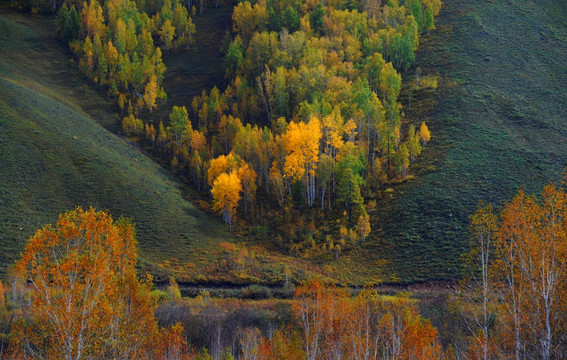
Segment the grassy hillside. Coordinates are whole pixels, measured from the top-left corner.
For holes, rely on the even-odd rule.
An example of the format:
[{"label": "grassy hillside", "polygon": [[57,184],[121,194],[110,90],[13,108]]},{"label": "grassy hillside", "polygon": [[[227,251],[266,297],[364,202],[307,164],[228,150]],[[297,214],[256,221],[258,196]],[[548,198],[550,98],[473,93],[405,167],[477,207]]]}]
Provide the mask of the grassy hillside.
[{"label": "grassy hillside", "polygon": [[[173,270],[179,277],[194,281],[274,282],[283,280],[285,267],[293,268],[293,278],[300,279],[315,271],[356,285],[370,281],[406,282],[453,278],[459,275],[459,255],[466,249],[468,218],[480,200],[498,205],[511,198],[520,187],[537,193],[546,182],[558,180],[567,160],[567,88],[567,4],[545,0],[537,4],[524,0],[498,2],[447,0],[437,22],[437,30],[422,38],[416,64],[424,75],[439,75],[439,91],[413,93],[410,107],[409,87],[415,68],[406,74],[402,102],[408,118],[427,121],[433,135],[417,165],[415,179],[395,187],[378,201],[378,209],[373,213],[372,236],[362,248],[342,254],[338,261],[327,258],[315,262],[287,257],[251,239],[234,239],[217,220],[199,211],[183,198],[189,196],[175,178],[98,124],[116,133],[118,116],[115,107],[80,76],[65,47],[53,37],[53,19],[16,14],[0,3],[0,91],[0,271],[4,271],[22,248],[26,239],[42,224],[55,221],[58,213],[78,205],[108,209],[115,217],[122,215],[133,217],[138,225],[142,265],[158,274]],[[216,44],[208,48],[200,41],[188,53],[166,55],[168,103],[189,105],[192,96],[222,81],[217,43],[223,30],[205,32]],[[198,18],[200,28],[210,29],[230,15],[226,7]]]},{"label": "grassy hillside", "polygon": [[[544,185],[551,181],[559,181],[563,169],[567,164],[567,28],[567,3],[547,0],[534,2],[527,0],[497,1],[473,0],[446,0],[437,23],[437,30],[422,39],[416,67],[421,67],[422,74],[440,75],[440,90],[435,94],[420,94],[420,102],[409,106],[407,97],[402,102],[408,117],[427,121],[433,135],[418,163],[415,180],[394,188],[393,196],[386,200],[376,215],[372,240],[363,248],[343,260],[350,272],[349,277],[363,277],[371,271],[366,267],[349,266],[349,263],[378,263],[386,279],[406,281],[457,277],[459,256],[465,250],[468,239],[468,216],[473,213],[479,201],[500,205],[522,188],[531,193],[539,193]],[[413,69],[405,81],[412,82]]]},{"label": "grassy hillside", "polygon": [[[124,141],[98,125],[73,101],[81,94],[66,95],[75,91],[73,84],[82,81],[73,72],[62,73],[58,83],[50,80],[56,78],[53,67],[45,66],[45,72],[40,71],[41,64],[31,63],[42,58],[38,54],[47,50],[45,61],[58,61],[48,53],[51,44],[45,44],[35,30],[20,22],[25,19],[18,14],[6,13],[0,17],[0,84],[0,260],[0,272],[4,272],[6,268],[19,254],[28,237],[38,228],[57,219],[57,214],[78,205],[109,210],[114,217],[122,215],[134,218],[137,226],[142,266],[150,266],[156,271],[155,265],[175,258],[204,267],[210,262],[210,255],[199,250],[216,246],[221,242],[231,242],[235,239],[224,228],[218,220],[198,210],[183,198],[183,187],[177,180]],[[105,99],[90,91],[89,99],[105,105]]]},{"label": "grassy hillside", "polygon": [[306,261],[286,257],[253,243],[242,246],[242,240],[229,233],[219,219],[199,210],[187,200],[194,198],[179,180],[145,156],[128,142],[112,133],[118,131],[119,119],[117,109],[102,92],[97,92],[78,72],[76,64],[71,61],[67,49],[54,37],[54,18],[17,13],[4,3],[0,3],[0,74],[0,278],[19,255],[28,238],[44,224],[56,222],[58,214],[78,205],[108,210],[114,217],[125,216],[133,218],[137,226],[141,267],[166,281],[170,275],[187,282],[276,283],[285,280],[285,267],[293,268],[292,276],[298,280],[322,271]]}]

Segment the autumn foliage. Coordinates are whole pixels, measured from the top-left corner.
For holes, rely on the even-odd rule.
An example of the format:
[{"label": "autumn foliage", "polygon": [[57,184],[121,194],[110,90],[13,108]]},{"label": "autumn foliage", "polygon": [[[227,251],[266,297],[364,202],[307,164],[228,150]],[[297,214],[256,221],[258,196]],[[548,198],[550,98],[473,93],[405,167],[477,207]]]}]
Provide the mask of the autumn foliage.
[{"label": "autumn foliage", "polygon": [[233,216],[240,197],[240,192],[242,188],[241,181],[235,171],[229,174],[225,173],[221,173],[215,180],[211,191],[213,196],[214,210],[222,211],[225,222],[231,225]]},{"label": "autumn foliage", "polygon": [[17,278],[25,282],[31,301],[12,331],[11,357],[15,359],[33,358],[42,359],[91,359],[112,358],[135,359],[182,359],[188,354],[181,328],[159,329],[153,313],[157,303],[150,293],[151,279],[141,280],[136,276],[135,268],[137,257],[134,225],[125,219],[115,221],[106,213],[78,208],[60,216],[55,226],[47,225],[30,239],[20,261],[16,265]]},{"label": "autumn foliage", "polygon": [[[215,87],[194,98],[187,113],[195,129],[190,141],[181,143],[173,121],[158,133],[160,148],[165,157],[169,157],[176,170],[203,192],[211,191],[213,209],[223,214],[224,219],[232,228],[234,215],[240,213],[242,219],[252,223],[259,209],[270,209],[263,217],[274,214],[268,222],[277,222],[286,217],[286,209],[311,209],[319,205],[322,214],[337,208],[348,213],[347,227],[364,242],[371,230],[364,205],[364,196],[378,196],[384,184],[405,179],[410,175],[411,166],[432,136],[425,122],[417,124],[406,118],[399,100],[402,84],[401,71],[408,68],[414,60],[420,34],[433,28],[433,15],[439,14],[440,1],[413,0],[402,2],[325,2],[241,1],[234,8],[232,17],[235,36],[225,48],[225,70],[229,85],[222,89]],[[214,185],[221,173],[227,173],[221,179],[225,184],[231,171],[236,171],[241,183],[240,195],[231,194],[231,205],[221,200],[221,182]],[[299,240],[307,245],[299,245],[294,238],[287,245],[289,250],[322,247],[323,237]],[[192,147],[194,139],[199,139],[200,147]]]},{"label": "autumn foliage", "polygon": [[[104,88],[116,100],[122,112],[129,116],[138,116],[146,111],[151,114],[161,100],[166,98],[162,83],[166,68],[162,59],[162,48],[166,51],[185,49],[192,41],[195,29],[190,12],[181,2],[168,0],[145,3],[127,0],[116,0],[101,2],[95,0],[81,1],[61,1],[62,5],[58,15],[58,36],[69,45],[71,51],[77,60],[82,73],[94,83]],[[124,129],[126,133],[139,135],[142,131],[133,132],[130,126],[126,125]],[[55,10],[59,1],[54,1]],[[143,122],[138,128],[143,128]]]},{"label": "autumn foliage", "polygon": [[[186,51],[196,32],[193,17],[207,6],[207,1],[158,0],[154,1],[120,0],[75,2],[67,0],[53,1],[55,10],[60,4],[57,34],[69,45],[81,71],[93,82],[105,88],[121,109],[124,134],[144,140],[178,174],[194,184],[197,190],[212,198],[212,209],[222,215],[225,222],[232,228],[236,217],[252,226],[261,212],[271,230],[288,225],[293,212],[304,214],[320,205],[320,215],[335,210],[349,213],[345,224],[363,243],[370,232],[364,198],[377,198],[389,182],[406,180],[411,174],[411,167],[432,135],[424,121],[418,129],[414,119],[406,119],[399,99],[402,86],[401,73],[414,63],[420,35],[434,28],[434,19],[441,7],[440,0],[372,1],[240,1],[234,7],[232,17],[233,36],[223,43],[226,87],[205,90],[190,103],[172,107],[169,119],[159,119],[162,113],[154,111],[167,97],[163,88],[165,69],[161,51]],[[310,231],[309,238],[290,238],[284,243],[289,251],[329,249],[335,254],[359,241],[338,247],[322,233]],[[231,157],[238,165],[221,170],[220,165]],[[240,182],[238,195],[222,184],[236,183]]]},{"label": "autumn foliage", "polygon": [[[263,340],[258,359],[304,359],[308,360],[331,359],[350,359],[355,360],[368,359],[421,359],[425,360],[442,359],[444,354],[437,338],[437,331],[429,322],[421,317],[413,300],[406,296],[386,297],[379,295],[371,289],[365,289],[357,297],[351,297],[347,290],[323,284],[316,280],[311,280],[295,290],[293,309],[299,323],[300,330],[280,330],[270,341]],[[296,347],[301,343],[301,348]]]},{"label": "autumn foliage", "polygon": [[510,202],[506,204],[499,218],[485,208],[479,209],[473,218],[473,234],[478,240],[468,255],[475,259],[477,277],[484,279],[473,283],[482,295],[468,307],[467,314],[476,320],[471,323],[483,325],[472,328],[470,357],[488,359],[500,354],[508,358],[531,358],[548,359],[561,358],[567,349],[565,345],[567,303],[563,300],[567,297],[567,195],[564,188],[548,185],[539,198],[528,196],[522,191]]}]

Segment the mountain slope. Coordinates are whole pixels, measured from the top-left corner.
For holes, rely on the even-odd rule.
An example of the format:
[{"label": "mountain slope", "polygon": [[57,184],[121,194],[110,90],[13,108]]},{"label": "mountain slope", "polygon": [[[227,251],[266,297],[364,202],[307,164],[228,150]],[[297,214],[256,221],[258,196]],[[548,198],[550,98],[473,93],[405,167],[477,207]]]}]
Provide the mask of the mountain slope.
[{"label": "mountain slope", "polygon": [[[91,206],[107,210],[116,218],[120,216],[132,217],[137,224],[141,265],[159,274],[161,270],[155,265],[179,260],[181,265],[191,262],[198,267],[204,267],[211,261],[206,249],[217,248],[220,242],[233,242],[234,238],[217,219],[197,209],[183,197],[183,185],[174,177],[124,141],[103,128],[74,103],[74,88],[68,84],[79,83],[76,78],[70,79],[63,73],[60,79],[47,68],[42,73],[40,64],[29,62],[40,57],[32,53],[44,51],[46,61],[60,61],[49,54],[49,44],[42,43],[43,38],[32,28],[20,23],[24,17],[8,12],[0,17],[0,48],[5,49],[0,56],[0,272],[4,273],[6,269],[19,255],[28,237],[44,224],[55,222],[59,213],[79,205],[85,207]],[[104,98],[91,91],[87,95],[96,102],[105,103]]]}]

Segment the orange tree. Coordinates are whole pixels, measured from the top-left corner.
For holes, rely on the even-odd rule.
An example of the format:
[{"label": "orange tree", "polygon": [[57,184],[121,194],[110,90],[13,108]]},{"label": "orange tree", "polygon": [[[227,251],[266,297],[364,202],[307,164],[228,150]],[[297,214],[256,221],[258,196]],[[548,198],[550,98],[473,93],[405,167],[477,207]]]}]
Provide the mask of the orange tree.
[{"label": "orange tree", "polygon": [[493,359],[499,352],[506,358],[527,358],[550,359],[561,358],[566,352],[567,312],[567,195],[564,182],[560,188],[552,184],[545,187],[540,197],[528,196],[521,190],[513,200],[505,205],[499,217],[493,214],[491,206],[480,208],[471,218],[471,228],[473,232],[473,240],[470,252],[465,256],[466,266],[473,276],[465,278],[464,284],[471,287],[461,309],[468,319],[467,327],[473,330],[469,339],[468,358]]},{"label": "orange tree", "polygon": [[[60,216],[55,226],[47,225],[30,238],[20,261],[16,265],[16,273],[21,280],[25,281],[32,300],[14,329],[11,356],[15,358],[88,359],[112,358],[131,359],[146,359],[183,358],[187,351],[182,332],[178,326],[170,329],[159,330],[154,314],[156,303],[150,292],[151,279],[142,282],[137,278],[135,268],[137,257],[134,225],[124,218],[114,222],[108,213],[78,208]],[[178,354],[177,358],[169,355]]]},{"label": "orange tree", "polygon": [[344,288],[326,285],[317,280],[312,280],[297,287],[294,296],[293,309],[299,321],[301,339],[305,360],[348,359],[377,359],[428,360],[443,359],[443,352],[438,340],[437,329],[427,320],[420,315],[416,302],[406,294],[393,297],[385,297],[370,288],[365,288],[357,297],[351,297]]},{"label": "orange tree", "polygon": [[506,304],[503,319],[510,331],[505,332],[503,342],[517,359],[522,353],[531,358],[549,359],[562,357],[566,350],[565,334],[567,327],[565,315],[567,310],[567,269],[567,195],[564,189],[551,184],[544,188],[540,200],[534,197],[527,196],[521,191],[503,210],[495,249],[499,255],[493,266],[501,281],[497,284],[502,301]]}]

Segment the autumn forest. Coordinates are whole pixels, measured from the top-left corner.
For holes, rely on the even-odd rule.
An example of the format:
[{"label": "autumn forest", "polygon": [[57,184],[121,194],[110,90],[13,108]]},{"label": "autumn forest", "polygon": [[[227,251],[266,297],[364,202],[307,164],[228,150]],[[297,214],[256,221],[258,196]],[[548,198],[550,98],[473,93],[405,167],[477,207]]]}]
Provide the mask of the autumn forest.
[{"label": "autumn forest", "polygon": [[550,0],[495,2],[479,0],[0,0],[0,204],[0,359],[192,359],[196,360],[341,359],[563,359],[567,353],[567,139],[566,108],[567,5]]}]

